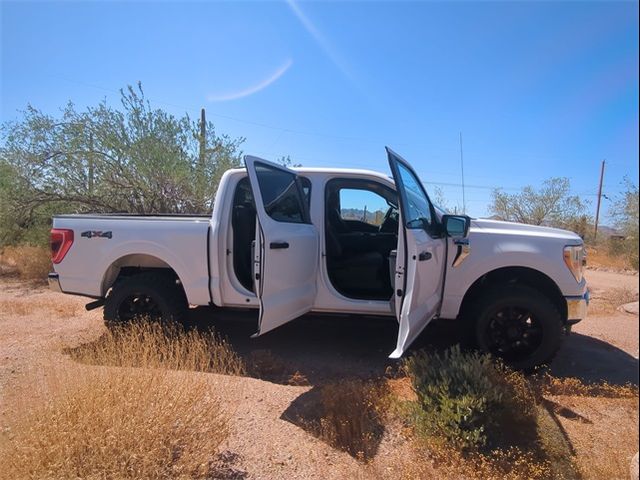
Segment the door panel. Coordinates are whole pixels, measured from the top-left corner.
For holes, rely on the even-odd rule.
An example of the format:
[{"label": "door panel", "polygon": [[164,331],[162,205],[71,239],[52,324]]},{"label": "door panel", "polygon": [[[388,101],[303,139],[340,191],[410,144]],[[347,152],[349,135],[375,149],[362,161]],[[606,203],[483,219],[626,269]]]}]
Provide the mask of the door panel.
[{"label": "door panel", "polygon": [[388,159],[399,195],[400,216],[394,293],[396,314],[399,324],[398,338],[396,348],[391,354],[389,358],[399,358],[438,312],[441,304],[442,285],[446,251],[445,241],[438,233],[438,221],[421,181],[407,162],[387,148]]},{"label": "door panel", "polygon": [[245,156],[245,163],[256,203],[258,224],[253,269],[256,292],[260,300],[259,326],[256,336],[267,332],[292,320],[309,311],[314,304],[317,291],[316,284],[319,259],[319,235],[315,227],[310,223],[308,207],[301,184],[295,172],[267,161],[255,157]]}]

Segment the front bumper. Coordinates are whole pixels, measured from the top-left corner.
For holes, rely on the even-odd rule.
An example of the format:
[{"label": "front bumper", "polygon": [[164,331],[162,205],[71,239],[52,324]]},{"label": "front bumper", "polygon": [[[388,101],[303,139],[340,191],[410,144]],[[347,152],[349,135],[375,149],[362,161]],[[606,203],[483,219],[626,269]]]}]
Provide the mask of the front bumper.
[{"label": "front bumper", "polygon": [[50,290],[60,293],[63,293],[60,285],[59,278],[59,274],[57,273],[49,273],[48,276],[48,283]]},{"label": "front bumper", "polygon": [[567,324],[572,325],[586,318],[588,305],[590,300],[590,295],[588,289],[580,296],[569,296],[565,297],[567,304]]}]

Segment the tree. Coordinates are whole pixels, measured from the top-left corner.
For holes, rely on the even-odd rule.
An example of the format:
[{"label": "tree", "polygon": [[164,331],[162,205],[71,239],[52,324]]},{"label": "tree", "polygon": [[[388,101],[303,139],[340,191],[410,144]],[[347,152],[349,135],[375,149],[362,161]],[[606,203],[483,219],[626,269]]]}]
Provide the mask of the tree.
[{"label": "tree", "polygon": [[508,194],[500,189],[495,189],[492,194],[492,202],[490,206],[491,213],[503,220],[536,225],[546,225],[571,229],[584,236],[590,219],[586,214],[587,203],[579,197],[570,195],[570,182],[568,178],[548,178],[537,191],[533,186],[525,186],[520,193]]},{"label": "tree", "polygon": [[201,138],[199,124],[185,115],[177,118],[160,109],[152,109],[139,83],[136,89],[130,86],[121,90],[121,109],[114,109],[104,102],[80,112],[72,103],[67,104],[59,118],[54,118],[29,105],[20,120],[3,124],[0,152],[0,244],[31,240],[29,231],[34,228],[46,235],[45,227],[53,213],[79,212],[184,213],[205,213],[211,210],[213,194],[224,171],[240,164],[242,138],[232,139],[224,135],[216,135],[213,124],[206,124],[206,138]]},{"label": "tree", "polygon": [[462,206],[458,204],[451,206],[444,193],[441,187],[437,186],[434,186],[429,193],[430,198],[435,205],[446,212],[456,214],[460,214],[464,213]]},{"label": "tree", "polygon": [[635,269],[638,269],[639,261],[639,188],[627,177],[625,177],[624,184],[624,190],[615,201],[610,211],[611,217],[615,220],[617,228],[624,234],[625,238],[623,242],[624,252],[629,257],[630,263]]},{"label": "tree", "polygon": [[288,154],[287,156],[282,156],[277,159],[276,162],[287,168],[295,168],[303,166],[301,165],[303,164],[293,162],[293,161]]}]

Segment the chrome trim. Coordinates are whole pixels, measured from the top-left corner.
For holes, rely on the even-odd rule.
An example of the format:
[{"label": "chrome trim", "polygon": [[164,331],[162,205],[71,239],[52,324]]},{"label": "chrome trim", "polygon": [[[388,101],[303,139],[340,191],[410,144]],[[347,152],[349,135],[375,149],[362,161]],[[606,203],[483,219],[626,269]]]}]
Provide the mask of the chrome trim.
[{"label": "chrome trim", "polygon": [[63,293],[60,285],[59,278],[59,274],[55,273],[49,273],[48,276],[48,283],[50,290],[55,291],[53,292]]},{"label": "chrome trim", "polygon": [[586,318],[587,314],[588,305],[590,300],[590,295],[588,290],[581,296],[569,296],[565,298],[567,302],[567,321],[578,320],[582,320]]}]

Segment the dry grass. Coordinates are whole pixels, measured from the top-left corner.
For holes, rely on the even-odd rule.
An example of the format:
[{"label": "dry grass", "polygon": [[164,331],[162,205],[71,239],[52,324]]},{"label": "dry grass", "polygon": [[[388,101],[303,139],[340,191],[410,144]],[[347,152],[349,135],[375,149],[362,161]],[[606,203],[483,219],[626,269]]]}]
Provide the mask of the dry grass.
[{"label": "dry grass", "polygon": [[5,247],[0,254],[0,273],[7,275],[18,275],[21,279],[42,282],[46,282],[48,273],[52,270],[51,255],[48,249],[41,247],[24,245],[26,246]]},{"label": "dry grass", "polygon": [[97,478],[208,478],[215,466],[217,449],[227,436],[229,411],[214,394],[216,387],[215,377],[191,370],[237,373],[243,369],[236,355],[215,336],[175,331],[167,333],[156,325],[142,324],[123,329],[90,346],[75,351],[71,354],[90,364],[119,365],[119,368],[79,366],[64,377],[56,377],[39,396],[48,400],[22,411],[28,412],[15,421],[0,443],[0,463],[5,477],[14,479]]},{"label": "dry grass", "polygon": [[203,333],[196,330],[187,331],[178,325],[164,325],[154,322],[141,321],[112,328],[96,341],[73,348],[68,348],[64,351],[79,362],[96,365],[194,371],[232,375],[243,375],[245,370],[243,362],[226,341],[211,331]]},{"label": "dry grass", "polygon": [[21,316],[31,315],[37,312],[41,313],[46,312],[54,315],[60,318],[70,318],[77,314],[79,309],[78,305],[71,303],[67,300],[61,301],[57,301],[38,299],[32,296],[21,299],[12,299],[0,300],[0,310],[4,315]]},{"label": "dry grass", "polygon": [[383,384],[356,380],[349,380],[330,384],[321,387],[320,392],[321,406],[320,419],[311,429],[315,431],[316,435],[334,447],[347,452],[358,459],[367,460],[375,455],[383,430],[381,423],[387,397],[387,392]]},{"label": "dry grass", "polygon": [[532,454],[515,448],[507,450],[497,450],[488,454],[463,454],[458,450],[445,445],[429,442],[423,439],[412,439],[412,453],[399,467],[399,471],[394,472],[394,478],[421,480],[428,478],[442,478],[499,480],[517,480],[524,479],[537,480],[558,479],[567,478],[554,473],[550,462],[541,461]]},{"label": "dry grass", "polygon": [[271,350],[265,349],[257,349],[250,352],[246,360],[247,373],[252,377],[279,383],[283,383],[289,375],[289,368],[282,358],[274,354]]},{"label": "dry grass", "polygon": [[632,289],[620,287],[609,289],[601,293],[599,291],[592,296],[592,301],[589,306],[589,313],[596,314],[600,314],[611,313],[621,306],[627,303],[638,301],[638,292]]},{"label": "dry grass", "polygon": [[630,384],[620,385],[610,384],[606,382],[596,383],[585,383],[579,379],[575,378],[561,378],[553,377],[547,373],[531,379],[532,384],[540,396],[563,396],[586,397],[619,398],[625,398],[627,399],[638,398],[639,393],[638,386]]},{"label": "dry grass", "polygon": [[627,270],[633,270],[630,257],[621,253],[619,254],[612,254],[606,246],[602,245],[596,246],[587,246],[587,261],[589,267],[602,268],[618,271]]}]

